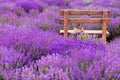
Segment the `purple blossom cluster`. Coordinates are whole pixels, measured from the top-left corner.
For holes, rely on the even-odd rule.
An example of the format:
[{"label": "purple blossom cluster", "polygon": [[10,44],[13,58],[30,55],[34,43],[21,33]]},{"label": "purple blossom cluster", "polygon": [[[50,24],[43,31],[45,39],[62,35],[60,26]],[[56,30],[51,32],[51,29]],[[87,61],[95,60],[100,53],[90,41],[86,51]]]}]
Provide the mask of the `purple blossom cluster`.
[{"label": "purple blossom cluster", "polygon": [[[42,80],[56,80],[54,79],[63,80],[78,80],[80,79],[87,80],[91,79],[96,80],[116,79],[117,80],[120,78],[119,75],[120,75],[119,72],[120,67],[119,62],[120,62],[119,57],[119,55],[110,51],[102,51],[96,50],[96,52],[94,52],[89,49],[81,49],[78,51],[79,50],[74,50],[73,53],[75,54],[67,55],[51,54],[53,55],[42,56],[41,59],[31,62],[31,64],[23,66],[24,67],[13,69],[8,69],[10,70],[3,69],[2,65],[1,67],[2,77],[3,78],[6,80],[12,79],[17,80],[21,79],[24,80],[32,80],[30,79],[37,80],[35,79]],[[11,51],[15,51],[12,49],[7,51],[7,49],[3,47],[1,47],[1,49],[3,52],[6,51],[10,54]],[[1,59],[1,63],[3,61],[2,57]],[[8,67],[10,65],[5,65]],[[6,59],[7,58],[3,59],[6,60]],[[16,59],[13,60],[16,61]],[[11,59],[12,55],[10,58]],[[10,62],[8,63],[10,64]],[[4,62],[3,64],[5,64]]]},{"label": "purple blossom cluster", "polygon": [[[68,72],[64,72],[64,67],[66,71],[67,70],[70,70],[68,69],[73,67],[73,71],[76,66],[77,66],[76,61],[73,60],[78,58],[74,56],[77,56],[79,53],[79,57],[82,56],[80,60],[90,61],[89,60],[89,59],[93,59],[95,54],[99,51],[105,52],[106,51],[105,47],[101,44],[98,44],[94,42],[87,40],[85,42],[81,40],[77,39],[66,39],[62,36],[58,35],[55,33],[39,30],[35,28],[27,27],[29,28],[23,27],[18,27],[7,25],[5,25],[0,27],[0,47],[0,62],[1,72],[0,70],[2,76],[5,80],[12,79],[18,80],[19,79],[32,79],[30,78],[37,79],[49,79],[47,80],[54,79],[64,79],[64,80],[68,79],[68,80],[73,77],[74,80],[75,78],[74,71],[69,73]],[[80,76],[78,73],[77,78],[80,78]],[[88,55],[88,50],[91,53],[89,54]],[[87,55],[83,54],[86,53],[87,53]],[[40,72],[39,70],[38,70],[36,69],[40,69]],[[51,71],[53,71],[52,73],[51,75]],[[41,69],[42,69],[44,70],[41,71]],[[72,66],[74,65],[75,63],[75,66]],[[77,69],[79,69],[78,66]],[[45,68],[45,73],[44,71]],[[46,71],[47,68],[47,73]],[[69,74],[70,76],[67,75]],[[85,49],[85,53],[84,51]],[[45,63],[44,61],[45,59]],[[48,64],[47,62],[48,60]]]},{"label": "purple blossom cluster", "polygon": [[[0,80],[119,80],[120,78],[120,52],[119,54],[120,48],[120,38],[115,37],[120,35],[120,1],[118,0],[0,0]],[[69,9],[92,10],[110,10],[110,14],[109,16],[111,19],[110,25],[109,23],[108,28],[111,34],[109,38],[110,40],[115,39],[106,45],[101,44],[103,43],[97,43],[99,42],[97,38],[93,36],[92,37],[88,35],[87,34],[88,38],[83,40],[79,38],[72,38],[67,39],[57,33],[64,26],[59,23],[59,10],[62,9]],[[101,29],[101,24],[82,24],[84,25],[86,29]],[[95,17],[93,16],[88,16],[84,15],[86,16],[79,16],[84,18]],[[96,42],[93,40],[96,39]],[[99,15],[95,16],[99,17]],[[71,23],[70,26],[72,26]]]},{"label": "purple blossom cluster", "polygon": [[[118,32],[120,31],[119,26],[120,12],[119,5],[120,1],[118,0],[61,0],[40,0],[42,1],[36,0],[11,0],[13,1],[5,0],[1,0],[0,5],[0,23],[3,24],[10,24],[17,26],[29,26],[36,27],[43,30],[48,30],[52,31],[57,32],[61,29],[59,21],[59,10],[62,9],[72,9],[89,10],[110,10],[110,15],[111,21],[109,25],[108,26],[108,30],[109,30],[111,34],[109,38],[110,40],[114,38],[114,36],[119,36],[120,34]],[[86,29],[101,29],[101,25],[91,24],[84,24],[86,25]]]}]

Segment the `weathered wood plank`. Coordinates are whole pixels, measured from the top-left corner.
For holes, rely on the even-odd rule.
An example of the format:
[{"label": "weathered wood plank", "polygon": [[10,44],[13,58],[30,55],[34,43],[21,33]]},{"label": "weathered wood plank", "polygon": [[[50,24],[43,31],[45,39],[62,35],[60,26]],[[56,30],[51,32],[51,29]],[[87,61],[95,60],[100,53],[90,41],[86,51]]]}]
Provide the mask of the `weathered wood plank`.
[{"label": "weathered wood plank", "polygon": [[[107,30],[107,20],[105,19],[103,20],[102,29],[102,39],[104,44],[108,43],[107,42],[107,36],[106,32]],[[108,13],[109,12],[105,11],[103,13],[103,18],[108,18]]]},{"label": "weathered wood plank", "polygon": [[[110,22],[110,19],[108,18],[68,18],[68,22],[71,23],[102,23],[105,19],[106,23]],[[62,18],[60,18],[60,22],[64,22],[64,19]]]},{"label": "weathered wood plank", "polygon": [[[103,10],[76,10],[72,9],[74,10],[68,9],[67,10],[69,13],[69,15],[102,15],[104,11],[108,12],[109,13],[111,11]],[[60,10],[60,14],[61,16],[64,15],[64,9],[62,10]]]},{"label": "weathered wood plank", "polygon": [[[102,35],[102,30],[85,30],[82,32],[83,34],[90,34],[90,35]],[[69,34],[76,34],[76,32],[74,30],[68,30],[68,32]],[[58,33],[63,34],[64,33],[64,30],[60,30],[60,32]],[[108,37],[110,34],[107,30],[106,33]],[[80,33],[81,33],[81,32]]]},{"label": "weathered wood plank", "polygon": [[64,11],[64,31],[65,29],[64,33],[64,37],[66,37],[67,39],[68,35],[68,15],[69,15],[68,11]]}]

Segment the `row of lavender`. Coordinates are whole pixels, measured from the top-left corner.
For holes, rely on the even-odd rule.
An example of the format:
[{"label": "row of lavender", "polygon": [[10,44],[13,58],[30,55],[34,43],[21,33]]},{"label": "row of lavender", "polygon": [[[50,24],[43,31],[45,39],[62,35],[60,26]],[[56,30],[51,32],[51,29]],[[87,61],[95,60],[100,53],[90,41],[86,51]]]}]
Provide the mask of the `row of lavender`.
[{"label": "row of lavender", "polygon": [[[31,0],[22,0],[24,1],[18,0],[1,0],[0,3],[0,59],[0,80],[114,80],[119,80],[120,78],[120,53],[119,55],[120,47],[120,39],[118,38],[117,38],[106,46],[97,43],[90,40],[83,41],[79,39],[64,39],[64,37],[59,35],[58,34],[59,29],[61,28],[59,22],[59,9],[63,8],[84,9],[99,9],[101,10],[106,9],[111,10],[110,18],[111,17],[112,17],[112,21],[109,25],[109,30],[112,32],[116,32],[112,35],[119,35],[118,31],[119,31],[119,20],[120,10],[119,5],[120,1],[116,0],[96,0],[88,2],[85,2],[88,0]],[[92,28],[91,26],[97,26],[99,25],[94,25],[92,24],[87,27]]]},{"label": "row of lavender", "polygon": [[[0,3],[0,15],[1,13],[0,19],[0,23],[3,24],[8,24],[18,26],[36,27],[40,29],[53,31],[58,32],[61,28],[59,22],[59,10],[64,8],[68,9],[74,9],[91,10],[110,10],[111,12],[110,16],[111,18],[111,23],[109,24],[109,28],[108,28],[111,34],[109,38],[108,39],[110,40],[115,38],[115,37],[120,35],[119,32],[120,31],[119,24],[120,16],[119,18],[120,12],[119,5],[120,1],[118,0],[82,0],[61,0],[40,0],[42,1],[36,0],[11,0],[13,1],[5,0],[1,0]],[[87,24],[86,27],[90,29],[100,29],[99,27],[102,25],[91,24]],[[87,17],[89,16],[84,16]]]},{"label": "row of lavender", "polygon": [[3,80],[53,80],[57,80],[55,79],[62,80],[77,80],[81,79],[85,80],[94,79],[104,79],[102,80],[111,79],[119,79],[120,77],[120,64],[119,66],[120,61],[120,57],[119,52],[120,48],[119,43],[120,43],[119,38],[109,44],[109,45],[105,46],[101,44],[98,44],[94,42],[89,40],[83,41],[79,39],[75,39],[71,40],[67,39],[64,39],[63,36],[56,35],[56,33],[46,32],[39,30],[35,28],[20,28],[13,26],[12,26],[5,25],[0,27],[1,32],[0,37],[0,75],[0,79]]},{"label": "row of lavender", "polygon": [[[119,27],[119,23],[120,17],[119,18],[120,12],[120,8],[119,10],[120,4],[119,6],[120,2],[119,0],[95,0],[92,2],[84,2],[88,0],[61,0],[40,0],[42,1],[36,0],[17,0],[11,0],[13,1],[5,0],[1,0],[0,7],[1,10],[0,11],[1,16],[0,17],[0,23],[3,24],[10,24],[18,26],[32,26],[37,27],[41,29],[46,30],[58,31],[60,29],[59,20],[59,10],[64,8],[65,9],[73,9],[90,10],[110,10],[111,12],[110,16],[111,18],[111,23],[109,25],[109,29],[112,33],[112,29],[115,29],[116,29],[116,33],[115,31],[114,31],[117,35],[118,33],[118,29],[115,28],[117,27],[117,28]],[[100,25],[94,25],[90,24],[92,25],[86,26],[87,27],[93,28],[98,26]]]}]

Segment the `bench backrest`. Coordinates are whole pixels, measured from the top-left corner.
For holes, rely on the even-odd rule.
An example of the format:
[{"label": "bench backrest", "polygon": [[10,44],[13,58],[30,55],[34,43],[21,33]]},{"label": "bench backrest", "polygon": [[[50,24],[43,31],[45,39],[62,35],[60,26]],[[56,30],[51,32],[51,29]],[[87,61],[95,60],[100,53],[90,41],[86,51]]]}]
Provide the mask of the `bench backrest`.
[{"label": "bench backrest", "polygon": [[[102,37],[103,43],[107,44],[106,43],[107,34],[106,33],[107,29],[107,25],[110,21],[109,17],[108,19],[109,13],[111,11],[105,10],[76,10],[66,9],[62,9],[64,10],[60,10],[60,16],[64,16],[64,18],[60,18],[60,22],[64,22],[64,37],[66,37],[67,39],[68,35],[68,27],[69,23],[102,23]],[[102,15],[102,18],[69,18],[70,15]]]}]

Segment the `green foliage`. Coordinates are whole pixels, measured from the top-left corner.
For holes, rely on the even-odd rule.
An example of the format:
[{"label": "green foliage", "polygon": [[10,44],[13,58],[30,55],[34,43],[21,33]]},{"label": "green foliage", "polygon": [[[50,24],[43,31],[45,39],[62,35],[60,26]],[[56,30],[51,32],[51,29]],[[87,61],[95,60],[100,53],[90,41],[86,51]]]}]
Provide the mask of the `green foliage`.
[{"label": "green foliage", "polygon": [[82,35],[81,38],[82,40],[86,40],[86,39],[85,35]]}]

